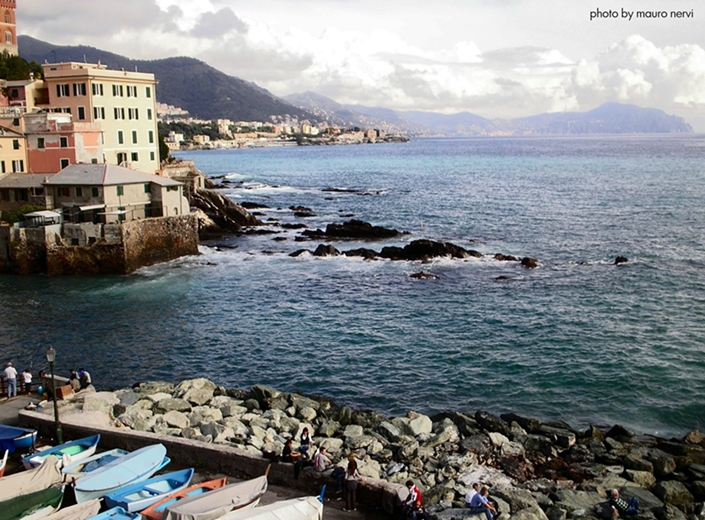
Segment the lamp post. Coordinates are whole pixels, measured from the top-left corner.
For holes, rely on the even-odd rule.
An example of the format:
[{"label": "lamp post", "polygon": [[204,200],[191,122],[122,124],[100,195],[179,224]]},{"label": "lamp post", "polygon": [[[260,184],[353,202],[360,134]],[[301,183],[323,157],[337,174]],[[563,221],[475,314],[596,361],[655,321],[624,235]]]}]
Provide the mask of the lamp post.
[{"label": "lamp post", "polygon": [[46,358],[49,363],[50,367],[51,381],[52,395],[54,407],[56,437],[58,444],[63,444],[63,436],[61,424],[59,420],[59,415],[57,403],[55,382],[54,373],[54,364],[56,352],[53,347],[49,347],[46,351]]}]

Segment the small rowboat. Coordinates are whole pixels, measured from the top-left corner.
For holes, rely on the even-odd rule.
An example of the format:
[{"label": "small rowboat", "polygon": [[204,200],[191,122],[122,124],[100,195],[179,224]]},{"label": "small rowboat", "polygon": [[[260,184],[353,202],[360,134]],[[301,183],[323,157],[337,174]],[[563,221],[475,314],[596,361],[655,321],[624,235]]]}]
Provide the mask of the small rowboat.
[{"label": "small rowboat", "polygon": [[243,510],[235,510],[221,517],[220,520],[322,520],[323,514],[323,505],[317,497],[302,497],[273,503],[266,506]]},{"label": "small rowboat", "polygon": [[33,453],[22,458],[22,462],[27,469],[40,465],[49,457],[53,456],[59,458],[62,463],[62,467],[69,465],[74,462],[82,460],[91,456],[95,453],[101,435],[92,436],[65,443],[51,448]]},{"label": "small rowboat", "polygon": [[80,503],[95,498],[99,498],[118,489],[147,479],[169,462],[166,452],[166,448],[160,443],[142,448],[123,457],[117,459],[77,481],[74,489],[77,503]]},{"label": "small rowboat", "polygon": [[50,487],[29,494],[16,497],[6,501],[0,502],[0,508],[3,520],[16,520],[20,519],[29,520],[35,520],[47,517],[53,513],[60,507],[63,497],[63,488]]},{"label": "small rowboat", "polygon": [[10,454],[17,451],[22,452],[30,451],[36,440],[37,434],[37,430],[16,427],[4,425],[0,425],[0,451],[9,450]]},{"label": "small rowboat", "polygon": [[63,468],[62,471],[65,481],[73,481],[83,477],[94,471],[95,471],[116,460],[129,454],[127,451],[120,449],[114,449],[105,452],[99,453],[85,459],[74,462]]},{"label": "small rowboat", "polygon": [[167,507],[161,520],[212,520],[217,519],[235,509],[253,508],[258,504],[260,499],[267,489],[267,476],[262,476],[251,480],[229,485],[208,493],[186,498],[174,504]]},{"label": "small rowboat", "polygon": [[7,460],[9,454],[9,450],[6,449],[4,455],[3,459],[0,462],[0,476],[1,478],[4,474]]},{"label": "small rowboat", "polygon": [[189,485],[195,470],[191,468],[185,470],[177,471],[157,476],[130,486],[124,487],[106,495],[104,499],[107,507],[121,507],[129,513],[138,512],[161,500],[166,497],[184,489]]},{"label": "small rowboat", "polygon": [[47,463],[37,468],[21,472],[3,477],[0,481],[0,502],[9,500],[13,498],[33,493],[60,484],[62,479],[62,476],[54,459],[50,459]]},{"label": "small rowboat", "polygon": [[104,512],[96,516],[91,517],[87,520],[135,520],[139,519],[140,515],[139,513],[130,513],[126,512],[123,508],[119,507],[115,507]]},{"label": "small rowboat", "polygon": [[142,511],[141,513],[144,520],[162,520],[163,515],[166,508],[175,504],[182,499],[201,495],[223,487],[227,483],[227,478],[221,478],[193,485],[181,491],[164,498]]},{"label": "small rowboat", "polygon": [[67,508],[63,508],[46,518],[46,520],[85,520],[98,514],[101,506],[100,502],[98,499],[90,501],[80,504],[76,504]]}]

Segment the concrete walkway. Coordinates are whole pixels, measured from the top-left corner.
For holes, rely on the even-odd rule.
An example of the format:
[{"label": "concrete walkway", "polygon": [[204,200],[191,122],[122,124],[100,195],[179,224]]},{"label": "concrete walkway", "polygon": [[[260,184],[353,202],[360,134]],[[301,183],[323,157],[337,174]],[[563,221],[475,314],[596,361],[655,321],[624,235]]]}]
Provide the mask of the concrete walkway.
[{"label": "concrete walkway", "polygon": [[[325,498],[323,520],[357,520],[361,519],[374,520],[384,520],[390,518],[382,511],[356,511],[348,512],[342,510],[345,504],[343,495],[341,500]],[[9,400],[5,398],[0,398],[0,424],[10,425],[14,426],[18,425],[18,412],[31,403],[36,404],[39,400],[35,397],[23,395]],[[264,505],[278,501],[296,497],[304,496],[301,491],[279,486],[270,485],[261,502]],[[15,453],[8,461],[7,469],[10,474],[21,470],[20,458]],[[225,476],[229,477],[229,482],[238,481],[230,475],[219,475],[205,474],[198,472],[198,478],[194,478],[194,482],[202,481]],[[179,466],[178,461],[174,461],[173,466]]]}]

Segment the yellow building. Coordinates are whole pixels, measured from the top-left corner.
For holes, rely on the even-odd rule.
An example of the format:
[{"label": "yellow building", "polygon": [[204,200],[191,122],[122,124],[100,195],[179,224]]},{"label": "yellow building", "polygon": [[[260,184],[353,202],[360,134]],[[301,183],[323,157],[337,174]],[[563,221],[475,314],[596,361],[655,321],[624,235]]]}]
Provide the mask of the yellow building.
[{"label": "yellow building", "polygon": [[16,0],[0,0],[0,52],[6,51],[12,55],[18,55],[18,49],[16,35],[16,21],[15,17],[16,5]]},{"label": "yellow building", "polygon": [[27,172],[27,149],[25,136],[17,131],[4,127],[0,126],[0,174],[7,173],[22,173]]},{"label": "yellow building", "polygon": [[105,163],[125,166],[152,175],[159,169],[159,160],[156,109],[156,81],[153,74],[146,73],[108,70],[105,65],[70,62],[43,65],[44,82],[48,95],[48,105],[51,111],[70,113],[74,122],[98,123],[103,131],[103,147]]}]

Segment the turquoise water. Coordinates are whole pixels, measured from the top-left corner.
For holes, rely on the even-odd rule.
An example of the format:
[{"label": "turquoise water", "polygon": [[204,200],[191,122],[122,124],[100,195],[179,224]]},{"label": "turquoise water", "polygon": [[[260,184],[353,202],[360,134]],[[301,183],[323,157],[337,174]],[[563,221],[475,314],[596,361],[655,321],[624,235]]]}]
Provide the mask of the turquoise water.
[{"label": "turquoise water", "polygon": [[[316,249],[317,242],[295,242],[297,231],[225,239],[201,246],[202,255],[140,270],[132,276],[56,278],[0,276],[0,359],[40,367],[44,347],[55,346],[59,371],[84,365],[101,387],[117,387],[148,379],[173,380],[203,376],[229,387],[247,387],[260,381],[282,389],[328,396],[348,405],[399,414],[411,409],[429,413],[443,410],[517,412],[545,419],[563,419],[574,424],[621,423],[636,430],[671,435],[704,426],[705,254],[705,137],[698,135],[668,136],[549,138],[422,139],[407,144],[216,151],[182,154],[210,176],[227,176],[231,198],[269,205],[259,219],[306,223],[313,228],[347,219],[344,214],[411,233],[403,238],[378,242],[335,242],[337,249],[399,245],[417,238],[444,240],[488,254],[501,253],[538,258],[535,271],[489,259],[435,260],[427,264],[287,255],[298,248]],[[296,204],[310,207],[317,217],[298,220],[288,208]],[[414,280],[408,275],[422,270],[439,275],[439,280]],[[630,258],[626,265],[613,266],[617,254]],[[327,188],[358,190],[350,193],[330,192]]]}]

